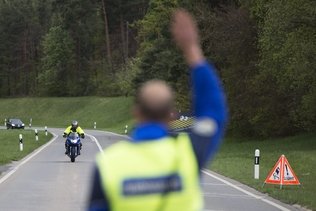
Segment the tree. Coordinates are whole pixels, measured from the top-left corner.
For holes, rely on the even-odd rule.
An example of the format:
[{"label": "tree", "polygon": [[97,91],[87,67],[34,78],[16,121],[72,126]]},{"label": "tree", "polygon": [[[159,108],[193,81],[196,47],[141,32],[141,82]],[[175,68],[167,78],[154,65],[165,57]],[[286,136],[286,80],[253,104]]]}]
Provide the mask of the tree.
[{"label": "tree", "polygon": [[136,27],[138,31],[138,35],[137,39],[140,45],[137,55],[140,59],[139,67],[140,71],[134,79],[135,87],[137,87],[142,83],[147,80],[155,78],[165,80],[172,85],[176,92],[177,96],[177,102],[178,108],[184,110],[189,108],[188,101],[189,103],[189,90],[188,69],[180,53],[172,42],[169,30],[170,18],[173,10],[179,6],[178,1],[174,0],[164,1],[160,0],[156,0],[150,2],[148,11],[144,18],[136,23]]},{"label": "tree", "polygon": [[0,48],[1,49],[0,56],[1,65],[0,70],[1,79],[0,90],[0,96],[28,95],[32,94],[36,85],[33,79],[36,77],[36,68],[38,51],[38,47],[42,31],[37,11],[38,7],[38,0],[28,1],[21,1],[13,0],[11,1],[1,1],[0,6],[0,31],[1,35]]},{"label": "tree", "polygon": [[226,5],[215,6],[212,4],[207,4],[203,3],[194,5],[193,10],[197,19],[200,28],[202,44],[206,57],[215,64],[223,82],[227,95],[230,108],[230,125],[229,130],[235,135],[240,135],[247,136],[254,135],[254,126],[251,122],[257,111],[257,103],[254,99],[256,98],[256,90],[253,89],[256,75],[258,72],[256,65],[258,61],[258,51],[256,37],[257,33],[256,22],[252,19],[248,9],[235,4],[234,2]]},{"label": "tree", "polygon": [[107,52],[108,63],[110,66],[113,72],[112,61],[112,56],[110,42],[109,32],[108,21],[106,10],[106,7],[105,0],[102,0],[102,7],[104,22],[105,38],[106,36],[105,40]]},{"label": "tree", "polygon": [[[257,123],[267,129],[268,134],[275,134],[279,135],[292,134],[299,131],[314,130],[316,123],[316,112],[315,108],[316,98],[316,89],[315,60],[312,55],[316,55],[316,44],[315,39],[316,29],[315,25],[316,21],[315,11],[316,5],[315,1],[309,0],[297,0],[281,1],[273,0],[266,5],[269,9],[266,13],[259,36],[259,41],[261,52],[260,73],[258,80],[262,81],[262,110],[264,111],[257,119]],[[263,85],[269,83],[269,86]]]},{"label": "tree", "polygon": [[60,26],[53,26],[45,36],[42,43],[43,49],[43,57],[41,61],[42,71],[39,76],[39,82],[41,86],[40,92],[44,95],[53,96],[63,96],[67,95],[70,96],[77,92],[72,88],[76,83],[76,78],[73,77],[73,71],[72,73],[74,62],[74,43],[68,32]]}]

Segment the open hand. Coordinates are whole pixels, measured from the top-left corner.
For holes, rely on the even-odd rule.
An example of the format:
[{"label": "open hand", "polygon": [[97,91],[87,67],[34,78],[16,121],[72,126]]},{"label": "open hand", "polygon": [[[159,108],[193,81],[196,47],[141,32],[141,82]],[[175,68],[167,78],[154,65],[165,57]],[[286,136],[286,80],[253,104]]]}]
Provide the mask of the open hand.
[{"label": "open hand", "polygon": [[179,9],[174,12],[171,24],[171,31],[176,44],[183,52],[187,62],[189,65],[193,66],[204,61],[204,57],[200,46],[199,41],[198,29],[196,23],[194,19],[188,12],[183,9]]}]

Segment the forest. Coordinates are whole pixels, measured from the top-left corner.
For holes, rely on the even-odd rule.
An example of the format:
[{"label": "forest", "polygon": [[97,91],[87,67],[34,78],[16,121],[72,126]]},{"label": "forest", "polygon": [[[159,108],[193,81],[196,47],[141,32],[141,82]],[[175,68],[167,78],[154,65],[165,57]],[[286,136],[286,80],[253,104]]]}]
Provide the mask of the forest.
[{"label": "forest", "polygon": [[190,110],[189,77],[190,71],[184,62],[181,54],[172,41],[169,29],[170,17],[174,9],[182,7],[194,14],[200,30],[201,42],[206,58],[216,66],[227,94],[229,104],[230,122],[228,131],[236,136],[259,137],[284,136],[316,131],[316,1],[310,0],[173,0],[0,0],[0,98],[16,97],[85,96],[133,96],[135,90],[142,82],[154,78],[164,79],[174,88],[177,94],[176,107],[180,110]]}]

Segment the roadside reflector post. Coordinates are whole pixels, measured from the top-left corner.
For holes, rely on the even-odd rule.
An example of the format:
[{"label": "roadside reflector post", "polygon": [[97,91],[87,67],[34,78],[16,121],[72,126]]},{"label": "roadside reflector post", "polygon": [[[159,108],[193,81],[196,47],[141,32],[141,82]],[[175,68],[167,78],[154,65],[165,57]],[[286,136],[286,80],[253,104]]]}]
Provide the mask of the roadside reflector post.
[{"label": "roadside reflector post", "polygon": [[94,129],[96,129],[96,122],[94,122]]},{"label": "roadside reflector post", "polygon": [[255,152],[254,168],[254,177],[255,179],[259,179],[259,166],[260,150],[258,149],[256,149]]},{"label": "roadside reflector post", "polygon": [[37,142],[39,140],[38,135],[38,131],[39,130],[35,129],[35,138]]},{"label": "roadside reflector post", "polygon": [[30,118],[29,128],[33,127],[32,126],[32,118]]},{"label": "roadside reflector post", "polygon": [[5,118],[4,122],[4,126],[6,126],[7,119]]},{"label": "roadside reflector post", "polygon": [[128,128],[128,124],[127,126],[126,124],[124,133],[127,134]]},{"label": "roadside reflector post", "polygon": [[23,139],[22,134],[19,134],[19,139],[20,151],[23,151]]},{"label": "roadside reflector post", "polygon": [[48,135],[47,126],[45,126],[45,135],[47,136]]}]

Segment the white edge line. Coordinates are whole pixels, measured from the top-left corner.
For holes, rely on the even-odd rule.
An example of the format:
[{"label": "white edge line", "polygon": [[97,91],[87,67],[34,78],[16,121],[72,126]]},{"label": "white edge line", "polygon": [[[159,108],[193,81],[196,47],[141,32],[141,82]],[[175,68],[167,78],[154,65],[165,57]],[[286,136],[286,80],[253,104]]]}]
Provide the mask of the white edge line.
[{"label": "white edge line", "polygon": [[[100,130],[95,129],[94,131],[101,132],[101,133],[105,133],[117,136],[126,138],[130,138],[128,137],[130,136],[126,135],[119,134],[112,132]],[[91,129],[90,131],[92,131]]]},{"label": "white edge line", "polygon": [[207,170],[203,169],[202,172],[207,175],[224,183],[242,192],[257,199],[261,200],[283,211],[290,211],[290,210],[280,205],[265,198],[263,198],[259,196],[241,188],[217,176],[212,174],[212,173]]},{"label": "white edge line", "polygon": [[51,132],[52,133],[54,137],[48,142],[35,150],[25,158],[16,166],[10,171],[7,173],[1,178],[0,179],[0,184],[7,180],[10,176],[11,176],[23,165],[39,153],[48,146],[59,137],[55,134]]},{"label": "white edge line", "polygon": [[96,144],[100,152],[104,152],[103,151],[102,147],[98,141],[93,135],[87,134],[86,135],[92,139]]},{"label": "white edge line", "polygon": [[[85,134],[92,139],[96,144],[100,152],[103,152],[104,151],[102,147],[98,141],[95,137],[95,136],[89,134]],[[104,131],[97,130],[95,131],[111,134],[117,136],[127,138],[127,139],[130,138],[126,135],[117,134],[112,132]]]},{"label": "white edge line", "polygon": [[[203,173],[220,181],[242,192],[250,196],[263,201],[283,211],[290,211],[290,210],[282,206],[267,199],[261,197],[252,193],[237,186],[223,179],[212,174],[208,171],[206,170],[202,170]],[[96,138],[92,135],[88,134],[86,135],[91,138],[96,144],[100,152],[103,152],[103,150],[100,144]],[[121,135],[109,132],[106,133],[112,133],[110,134],[116,135],[123,136]],[[1,185],[1,181],[0,183]]]},{"label": "white edge line", "polygon": [[113,135],[122,137],[126,138],[130,138],[129,137],[128,135],[124,135],[111,132],[105,131],[103,132],[111,134]]}]

